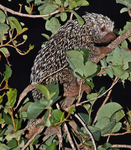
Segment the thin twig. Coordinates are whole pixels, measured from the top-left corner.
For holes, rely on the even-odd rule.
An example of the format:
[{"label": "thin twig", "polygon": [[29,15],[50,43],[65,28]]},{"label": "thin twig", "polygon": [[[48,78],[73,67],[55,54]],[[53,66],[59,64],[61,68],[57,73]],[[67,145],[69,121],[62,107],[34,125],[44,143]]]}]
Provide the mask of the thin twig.
[{"label": "thin twig", "polygon": [[74,116],[78,119],[85,129],[89,135],[92,141],[94,148],[94,150],[97,150],[94,138],[93,138],[92,134],[88,129],[85,124],[77,114],[74,114]]},{"label": "thin twig", "polygon": [[114,133],[101,135],[104,137],[109,136],[109,135],[112,136],[119,136],[127,134],[130,134],[131,132],[130,130],[125,131],[127,132],[119,133]]},{"label": "thin twig", "polygon": [[40,84],[41,83],[48,77],[52,75],[57,73],[58,72],[62,70],[69,65],[67,64],[66,64],[61,68],[48,75],[42,79],[40,80]]},{"label": "thin twig", "polygon": [[[99,108],[97,112],[94,120],[92,125],[94,126],[94,124],[97,120],[97,117],[100,110],[103,105],[105,105],[105,104],[109,98],[110,95],[112,91],[112,90],[111,88],[108,92],[108,93],[103,103],[102,104]],[[117,81],[118,77],[115,77],[115,78],[111,86]]]},{"label": "thin twig", "polygon": [[14,15],[17,15],[22,17],[35,18],[40,18],[47,17],[58,13],[62,10],[58,9],[60,10],[55,10],[55,11],[49,14],[43,15],[34,15],[26,14],[15,11],[0,4],[0,9],[3,9],[1,10],[6,11]]},{"label": "thin twig", "polygon": [[111,136],[110,133],[107,138],[106,143],[108,143]]},{"label": "thin twig", "polygon": [[[64,128],[66,132],[68,139],[69,142],[73,150],[76,150],[75,146],[72,139],[69,131],[67,126],[65,122],[64,123]],[[59,110],[60,108],[60,107],[58,103],[57,102],[56,106]]]},{"label": "thin twig", "polygon": [[68,140],[73,150],[76,150],[75,146],[72,139],[67,126],[65,122],[64,124],[64,128],[67,134]]},{"label": "thin twig", "polygon": [[32,137],[29,141],[28,139],[28,141],[24,146],[22,149],[23,150],[25,150],[27,146],[29,146],[32,140],[36,138],[34,137],[38,136],[36,135],[40,133],[43,127],[42,125],[38,130]]},{"label": "thin twig", "polygon": [[78,100],[76,104],[79,104],[80,101],[82,96],[81,91],[83,82],[84,81],[80,80],[80,84],[79,91],[79,95]]},{"label": "thin twig", "polygon": [[83,104],[94,100],[100,98],[113,88],[115,84],[119,81],[119,78],[118,78],[115,83],[112,84],[111,87],[102,94],[96,97],[89,100],[84,101],[76,105],[77,106],[82,105]]},{"label": "thin twig", "polygon": [[73,18],[73,13],[71,13],[70,18],[71,21]]}]

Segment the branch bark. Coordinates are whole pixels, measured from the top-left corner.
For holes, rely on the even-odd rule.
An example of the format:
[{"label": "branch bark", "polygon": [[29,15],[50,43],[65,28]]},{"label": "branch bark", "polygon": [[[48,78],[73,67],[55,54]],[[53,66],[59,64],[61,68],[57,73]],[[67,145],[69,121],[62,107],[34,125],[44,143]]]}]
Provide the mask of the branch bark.
[{"label": "branch bark", "polygon": [[60,10],[56,10],[53,12],[49,14],[43,15],[34,15],[26,14],[15,11],[0,4],[0,9],[3,9],[1,10],[6,11],[14,15],[21,16],[22,17],[35,18],[41,18],[50,16],[56,14],[60,12]]},{"label": "branch bark", "polygon": [[106,51],[98,56],[97,56],[90,61],[92,61],[96,63],[97,63],[109,53],[113,50],[126,39],[131,36],[131,26],[128,30],[119,36],[112,42],[106,47],[108,49]]}]

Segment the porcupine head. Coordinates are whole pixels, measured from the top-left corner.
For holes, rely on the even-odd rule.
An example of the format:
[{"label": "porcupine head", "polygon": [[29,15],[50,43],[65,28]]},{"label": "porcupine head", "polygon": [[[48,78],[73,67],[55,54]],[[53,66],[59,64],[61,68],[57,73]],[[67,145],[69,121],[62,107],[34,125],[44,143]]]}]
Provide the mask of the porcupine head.
[{"label": "porcupine head", "polygon": [[92,34],[94,44],[95,43],[108,43],[116,38],[115,34],[113,32],[114,26],[114,22],[110,20],[107,16],[104,16],[100,14],[92,13],[85,13],[87,14],[82,17],[85,19],[87,26],[89,23],[87,22],[90,22],[90,25],[89,25],[92,29],[90,35]]}]

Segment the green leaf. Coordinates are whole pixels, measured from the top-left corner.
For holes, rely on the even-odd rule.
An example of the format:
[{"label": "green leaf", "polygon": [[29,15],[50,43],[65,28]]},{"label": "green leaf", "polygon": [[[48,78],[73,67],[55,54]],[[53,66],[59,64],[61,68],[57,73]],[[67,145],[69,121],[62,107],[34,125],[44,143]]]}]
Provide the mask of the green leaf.
[{"label": "green leaf", "polygon": [[107,117],[102,117],[100,120],[99,118],[95,125],[95,127],[96,127],[102,130],[104,127],[110,123],[110,119]]},{"label": "green leaf", "polygon": [[128,62],[129,70],[130,73],[131,71],[131,62]]},{"label": "green leaf", "polygon": [[125,79],[126,81],[129,77],[129,73],[127,72],[125,72],[124,75],[123,75],[120,77],[123,84],[125,83]]},{"label": "green leaf", "polygon": [[59,29],[61,25],[59,21],[56,17],[53,17],[49,20],[47,20],[45,26],[46,30],[48,30],[52,32],[53,33],[54,33]]},{"label": "green leaf", "polygon": [[75,106],[71,106],[69,110],[69,113],[72,114],[74,112],[75,108]]},{"label": "green leaf", "polygon": [[125,7],[121,9],[120,12],[121,13],[128,12],[128,9]]},{"label": "green leaf", "polygon": [[63,114],[64,113],[60,110],[58,109],[54,109],[56,110],[53,110],[53,117],[58,121],[62,121],[64,119]]},{"label": "green leaf", "polygon": [[97,65],[94,63],[90,61],[87,61],[84,67],[84,74],[87,78],[88,77],[94,74],[97,70]]},{"label": "green leaf", "polygon": [[125,70],[128,69],[129,65],[128,67],[128,62],[130,62],[131,58],[131,53],[130,53],[123,48],[116,47],[116,49],[112,52],[113,56],[112,58],[114,59],[111,60],[115,66],[123,66],[121,67]]},{"label": "green leaf", "polygon": [[114,128],[115,124],[116,124],[115,119],[110,121],[111,120],[107,117],[102,117],[104,118],[99,119],[97,123],[96,122],[95,127],[99,128],[100,130],[101,128],[101,133],[102,135],[105,134],[111,133],[113,128]]},{"label": "green leaf", "polygon": [[7,34],[9,29],[9,26],[7,24],[1,23],[0,24],[0,33],[3,34]]},{"label": "green leaf", "polygon": [[101,135],[108,134],[112,132],[112,130],[114,127],[116,123],[115,120],[111,120],[101,131]]},{"label": "green leaf", "polygon": [[106,150],[106,149],[102,147],[98,147],[98,150]]},{"label": "green leaf", "polygon": [[22,32],[20,33],[22,33],[28,30],[28,28],[24,27],[23,29],[22,27]]},{"label": "green leaf", "polygon": [[66,52],[67,54],[68,55],[72,58],[77,58],[82,60],[83,61],[84,61],[83,54],[82,55],[81,51],[75,50],[71,50]]},{"label": "green leaf", "polygon": [[17,146],[17,142],[16,139],[11,139],[13,140],[9,141],[10,142],[6,145],[12,148],[16,147]]},{"label": "green leaf", "polygon": [[72,12],[75,16],[77,19],[79,24],[81,25],[85,24],[84,23],[83,17],[82,19],[74,10],[69,10],[69,12]]},{"label": "green leaf", "polygon": [[116,0],[116,3],[119,3],[125,5],[124,1],[122,0]]},{"label": "green leaf", "polygon": [[49,119],[47,118],[45,125],[45,126],[50,127],[51,125],[51,123]]},{"label": "green leaf", "polygon": [[[46,86],[48,89],[50,93],[50,99],[53,100],[53,104],[54,103],[58,100],[60,99],[59,92],[59,87],[58,82],[56,85],[55,82],[51,82],[53,83],[46,85]],[[55,93],[55,94],[54,95],[54,93]],[[53,94],[53,95],[52,96],[52,94]]]},{"label": "green leaf", "polygon": [[83,55],[84,59],[84,65],[88,60],[89,53],[88,49],[84,48],[82,48],[81,51]]},{"label": "green leaf", "polygon": [[7,48],[6,47],[2,47],[1,49],[0,47],[0,50],[4,55],[7,59],[10,55],[10,54]]},{"label": "green leaf", "polygon": [[40,84],[36,86],[39,91],[44,95],[47,100],[49,100],[50,94],[50,93],[46,86],[45,86],[41,84]]},{"label": "green leaf", "polygon": [[29,3],[35,0],[26,0],[27,3]]},{"label": "green leaf", "polygon": [[27,102],[26,104],[19,109],[20,113],[20,117],[23,118],[27,118],[27,112],[22,110],[27,110],[28,108],[32,103],[33,102]]},{"label": "green leaf", "polygon": [[29,7],[25,5],[25,9],[28,14],[31,14],[32,13],[32,9]]},{"label": "green leaf", "polygon": [[99,95],[104,93],[106,90],[104,85],[103,88],[102,86],[98,92]]},{"label": "green leaf", "polygon": [[63,21],[63,22],[67,20],[67,13],[63,12],[60,14],[61,21]]},{"label": "green leaf", "polygon": [[34,47],[34,45],[29,44],[29,50],[32,50]]},{"label": "green leaf", "polygon": [[114,72],[112,68],[111,67],[107,67],[109,68],[104,69],[108,75],[112,78],[114,77]]},{"label": "green leaf", "polygon": [[119,47],[126,49],[128,48],[128,44],[126,40],[124,40],[121,44],[121,46]]},{"label": "green leaf", "polygon": [[101,146],[106,149],[107,149],[111,147],[113,145],[109,143],[105,143]]},{"label": "green leaf", "polygon": [[43,33],[40,35],[44,36],[48,41],[50,38],[50,36],[46,34]]},{"label": "green leaf", "polygon": [[88,128],[91,132],[95,140],[99,141],[101,134],[100,130],[97,128],[92,126],[88,126]]},{"label": "green leaf", "polygon": [[94,84],[93,81],[88,82],[87,80],[85,83],[85,84],[89,85],[91,88],[92,90],[94,88]]},{"label": "green leaf", "polygon": [[56,4],[60,5],[59,4],[62,2],[59,0],[55,0]]},{"label": "green leaf", "polygon": [[26,40],[27,40],[28,36],[27,35],[23,35],[23,39]]},{"label": "green leaf", "polygon": [[79,115],[82,120],[83,120],[85,124],[88,124],[89,122],[89,115],[86,113],[80,113],[77,115]]},{"label": "green leaf", "polygon": [[113,128],[111,132],[114,133],[119,131],[122,127],[122,123],[121,122],[117,122]]},{"label": "green leaf", "polygon": [[48,107],[49,101],[45,99],[41,100],[40,100],[33,103],[29,106],[27,110],[28,118],[31,119],[36,118],[46,107],[47,105]]},{"label": "green leaf", "polygon": [[3,124],[5,122],[4,119],[0,118],[0,124]]},{"label": "green leaf", "polygon": [[7,18],[11,27],[11,29],[17,28],[16,29],[19,34],[20,33],[22,32],[22,28],[18,20],[14,17],[11,16]]},{"label": "green leaf", "polygon": [[4,81],[8,80],[11,76],[12,72],[11,68],[7,65],[6,66],[6,71],[4,73]]},{"label": "green leaf", "polygon": [[10,148],[10,147],[4,144],[0,143],[0,150],[9,150]]},{"label": "green leaf", "polygon": [[64,3],[64,7],[67,7],[69,4],[68,0],[65,0]]},{"label": "green leaf", "polygon": [[5,113],[3,113],[3,119],[5,120],[6,124],[9,124],[13,126],[12,120],[10,116]]},{"label": "green leaf", "polygon": [[100,62],[102,67],[106,67],[107,65],[106,59],[104,58],[105,59],[101,59]]},{"label": "green leaf", "polygon": [[122,77],[120,76],[124,75],[125,71],[123,70],[122,66],[112,66],[113,72],[114,70],[114,75],[118,77]]},{"label": "green leaf", "polygon": [[0,23],[4,23],[6,18],[6,16],[2,10],[0,10]]},{"label": "green leaf", "polygon": [[50,145],[45,149],[48,150],[57,150],[55,143],[54,143]]},{"label": "green leaf", "polygon": [[[83,71],[84,69],[84,65],[83,61],[79,58],[75,57],[74,59],[74,57],[70,59],[70,60],[74,66],[76,68],[74,69],[79,69]],[[70,65],[70,67],[71,67],[71,66]]]},{"label": "green leaf", "polygon": [[[109,103],[108,103],[101,107],[101,108],[98,114],[97,119],[98,120],[104,118],[102,117],[107,117],[108,118],[112,117],[111,119],[115,119],[116,121],[117,122],[122,119],[125,115],[123,110],[119,110],[122,109],[121,105],[115,102],[111,102]],[[113,117],[111,116],[113,115]]]},{"label": "green leaf", "polygon": [[131,22],[129,22],[127,21],[125,26],[124,26],[123,30],[121,30],[120,29],[119,34],[122,34],[128,30],[131,26]]},{"label": "green leaf", "polygon": [[73,0],[69,0],[69,7],[72,11],[72,9],[77,7],[77,3]]},{"label": "green leaf", "polygon": [[74,74],[77,78],[82,79],[83,77],[83,71],[80,69],[78,68],[74,70]]},{"label": "green leaf", "polygon": [[90,93],[92,94],[88,94],[87,97],[88,101],[89,100],[97,97],[98,93]]},{"label": "green leaf", "polygon": [[9,91],[7,91],[8,102],[9,104],[9,108],[12,108],[14,105],[16,101],[17,95],[17,90],[16,89],[12,90],[10,87]]},{"label": "green leaf", "polygon": [[24,134],[24,130],[18,130],[18,131],[10,134],[10,133],[7,134],[5,138],[7,141],[11,141],[13,138],[17,138],[19,140],[22,134],[23,132]]},{"label": "green leaf", "polygon": [[[40,11],[40,14],[45,15],[45,14],[49,14],[55,11],[58,7],[58,5],[50,4],[48,4],[44,9]],[[50,17],[45,17],[43,18],[47,20],[49,18]]]},{"label": "green leaf", "polygon": [[7,34],[9,29],[9,26],[7,24],[1,23],[0,24],[0,42],[1,44],[2,40],[6,40],[6,37],[5,39],[4,34]]},{"label": "green leaf", "polygon": [[78,0],[77,3],[78,6],[88,6],[89,4],[90,3],[85,0]]}]

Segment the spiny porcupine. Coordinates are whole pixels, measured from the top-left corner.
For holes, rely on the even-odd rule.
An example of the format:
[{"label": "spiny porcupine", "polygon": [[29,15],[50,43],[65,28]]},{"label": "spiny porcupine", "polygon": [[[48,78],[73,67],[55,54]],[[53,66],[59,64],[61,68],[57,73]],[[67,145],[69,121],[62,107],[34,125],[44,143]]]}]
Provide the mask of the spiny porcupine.
[{"label": "spiny porcupine", "polygon": [[[85,25],[79,25],[77,20],[73,20],[69,21],[58,30],[54,35],[44,46],[39,52],[35,59],[31,74],[31,83],[40,83],[43,78],[53,72],[63,67],[67,62],[67,57],[68,57],[65,52],[69,50],[73,50],[81,48],[87,48],[89,51],[89,60],[96,62],[95,57],[99,56],[104,52],[106,51],[106,47],[96,47],[95,44],[98,43],[108,43],[115,38],[115,36],[113,32],[114,24],[109,18],[100,14],[92,13],[85,13],[87,14],[81,17],[85,20]],[[41,83],[46,84],[50,83],[53,81],[61,81],[62,83],[60,72],[59,72],[55,74],[51,76],[50,76],[45,80]],[[36,101],[42,98],[41,94],[35,90],[34,89],[33,94],[34,100]]]}]

